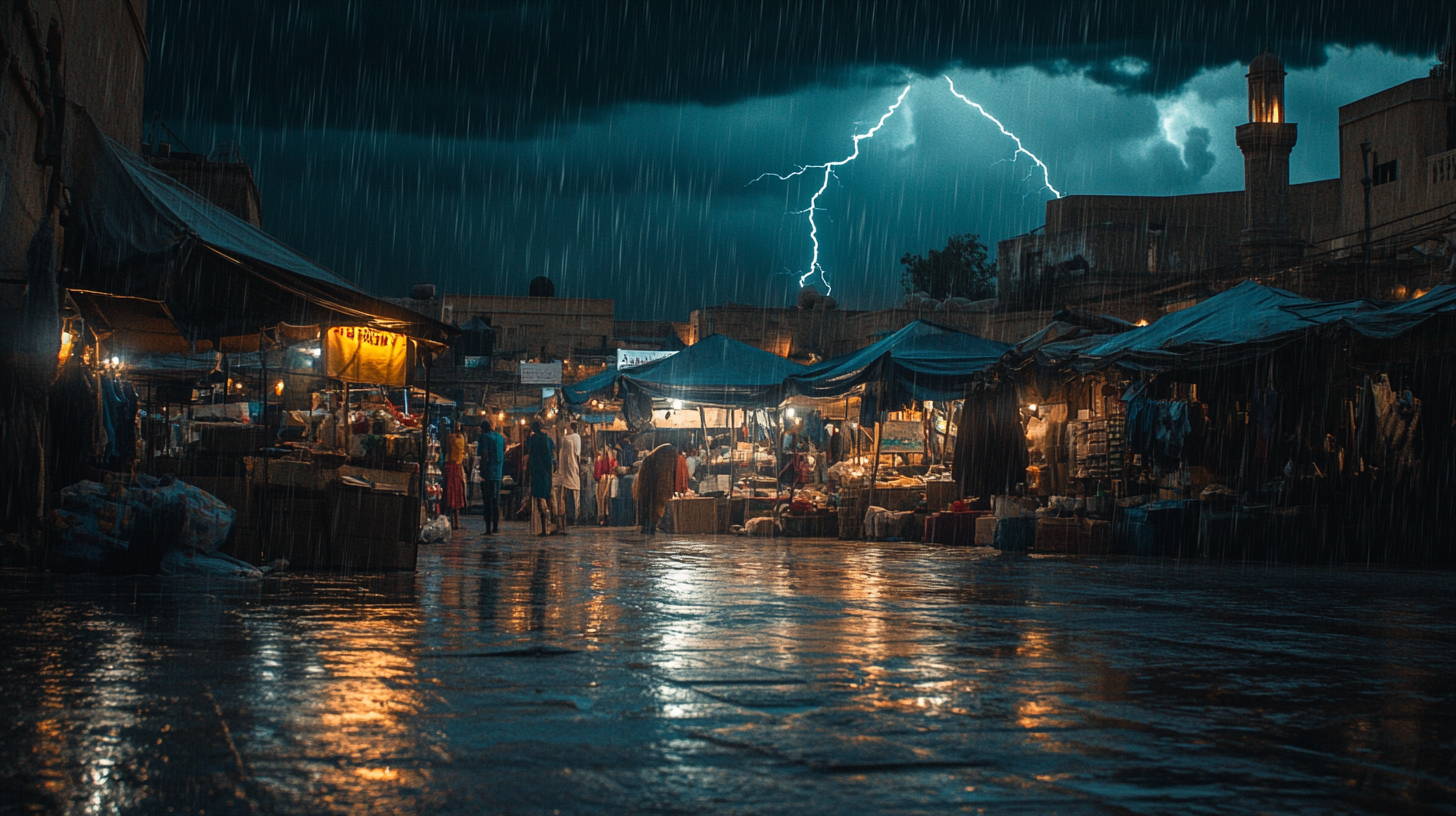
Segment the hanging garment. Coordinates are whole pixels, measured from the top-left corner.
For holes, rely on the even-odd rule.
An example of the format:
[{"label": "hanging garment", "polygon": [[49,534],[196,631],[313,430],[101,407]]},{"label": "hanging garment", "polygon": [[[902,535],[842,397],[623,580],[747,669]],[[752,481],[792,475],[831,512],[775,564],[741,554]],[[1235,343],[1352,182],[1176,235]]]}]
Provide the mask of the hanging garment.
[{"label": "hanging garment", "polygon": [[103,422],[107,440],[105,455],[108,461],[118,456],[119,452],[117,433],[117,426],[124,408],[124,400],[118,389],[114,377],[101,377],[102,412]]},{"label": "hanging garment", "polygon": [[1273,388],[1267,389],[1256,389],[1251,400],[1250,419],[1255,437],[1255,458],[1260,463],[1267,461],[1276,431],[1277,423],[1277,406],[1278,394]]}]

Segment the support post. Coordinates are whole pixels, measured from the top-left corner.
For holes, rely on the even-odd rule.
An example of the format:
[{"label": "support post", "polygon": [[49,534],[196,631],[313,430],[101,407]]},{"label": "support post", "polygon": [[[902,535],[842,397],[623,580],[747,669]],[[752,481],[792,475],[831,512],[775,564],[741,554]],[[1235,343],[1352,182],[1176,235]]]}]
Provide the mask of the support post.
[{"label": "support post", "polygon": [[870,481],[867,496],[866,510],[874,504],[875,492],[881,449],[881,423],[877,415],[875,421],[873,458],[870,476]]}]

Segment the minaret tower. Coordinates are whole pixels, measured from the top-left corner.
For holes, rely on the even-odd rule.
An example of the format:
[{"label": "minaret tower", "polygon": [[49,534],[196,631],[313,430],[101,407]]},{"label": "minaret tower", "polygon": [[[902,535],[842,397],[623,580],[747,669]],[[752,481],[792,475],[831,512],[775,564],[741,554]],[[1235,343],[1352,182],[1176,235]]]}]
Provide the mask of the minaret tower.
[{"label": "minaret tower", "polygon": [[1245,225],[1240,242],[1241,261],[1246,272],[1259,272],[1294,264],[1302,258],[1305,246],[1290,230],[1289,156],[1297,140],[1297,124],[1284,122],[1284,66],[1278,56],[1267,50],[1251,62],[1247,76],[1248,88],[1249,122],[1236,128],[1236,141],[1245,158]]}]

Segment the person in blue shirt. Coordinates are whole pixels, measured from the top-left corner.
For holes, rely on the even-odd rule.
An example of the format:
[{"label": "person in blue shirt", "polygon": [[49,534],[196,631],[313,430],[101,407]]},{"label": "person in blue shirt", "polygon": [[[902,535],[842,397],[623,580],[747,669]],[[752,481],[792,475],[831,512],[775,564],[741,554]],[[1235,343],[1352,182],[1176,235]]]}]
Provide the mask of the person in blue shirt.
[{"label": "person in blue shirt", "polygon": [[480,474],[486,534],[498,533],[500,518],[499,501],[503,476],[505,441],[503,435],[493,429],[493,425],[486,419],[481,425],[481,433],[477,441],[477,455],[480,461]]},{"label": "person in blue shirt", "polygon": [[536,515],[541,519],[540,537],[548,535],[548,518],[551,522],[551,527],[559,531],[560,527],[556,522],[552,498],[552,482],[555,465],[555,445],[550,436],[543,433],[541,421],[533,421],[531,425],[532,432],[526,443],[527,447],[531,502]]}]

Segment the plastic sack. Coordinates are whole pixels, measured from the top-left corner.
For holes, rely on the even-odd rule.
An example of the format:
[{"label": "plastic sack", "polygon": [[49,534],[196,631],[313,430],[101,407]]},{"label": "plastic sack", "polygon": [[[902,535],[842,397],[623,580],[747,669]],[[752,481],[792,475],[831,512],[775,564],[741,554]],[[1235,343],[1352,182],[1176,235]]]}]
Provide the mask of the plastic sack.
[{"label": "plastic sack", "polygon": [[424,525],[420,533],[420,540],[424,543],[439,543],[448,539],[451,529],[448,519],[442,516]]}]

